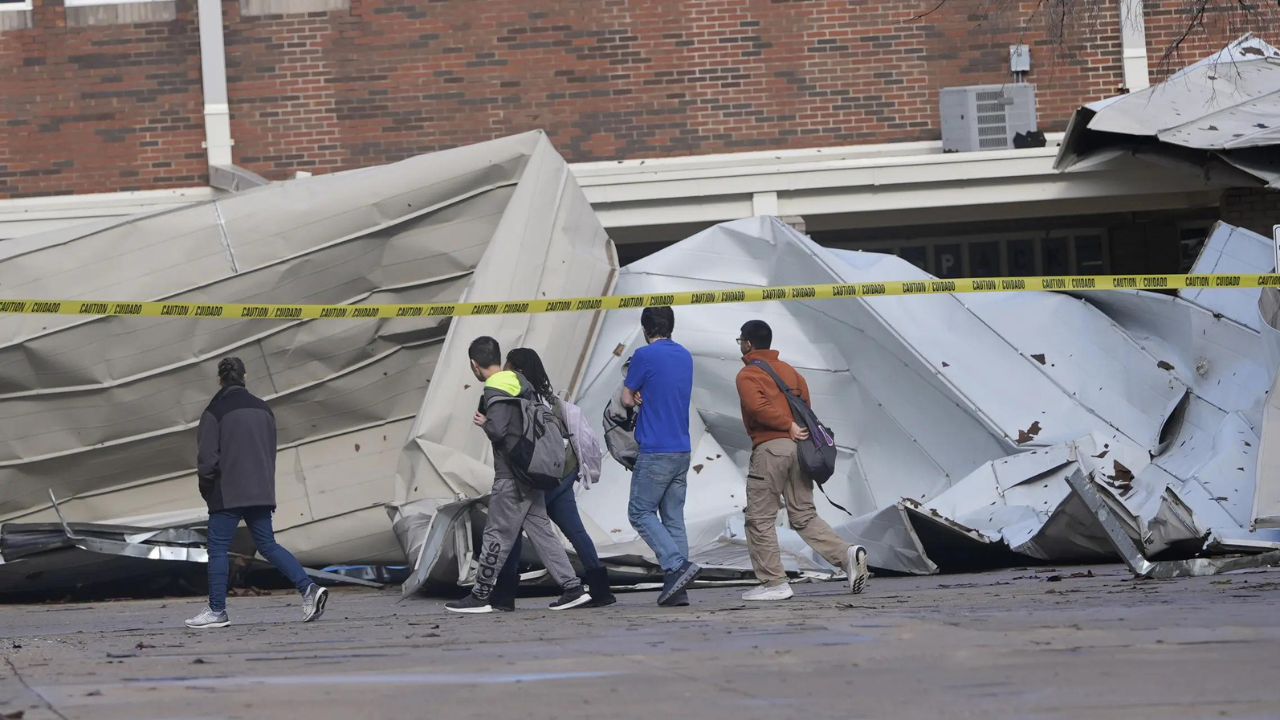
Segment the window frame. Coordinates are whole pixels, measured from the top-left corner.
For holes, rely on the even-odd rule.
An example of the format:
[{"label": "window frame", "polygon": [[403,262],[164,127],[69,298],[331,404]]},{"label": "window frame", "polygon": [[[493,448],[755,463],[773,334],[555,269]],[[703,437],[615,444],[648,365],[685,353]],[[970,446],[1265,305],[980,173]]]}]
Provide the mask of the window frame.
[{"label": "window frame", "polygon": [[[1202,220],[1185,220],[1177,223],[1176,228],[1178,234],[1177,241],[1178,245],[1179,273],[1185,273],[1190,272],[1208,240],[1214,227],[1218,221],[1210,219]],[[1189,263],[1184,271],[1182,267],[1183,261],[1183,245],[1185,241],[1182,236],[1183,232],[1189,230],[1202,231],[1204,236],[1200,241],[1200,245],[1194,257],[1189,258]]]},{"label": "window frame", "polygon": [[18,2],[8,2],[0,3],[0,12],[10,12],[31,11],[33,8],[33,4],[32,0],[21,0]]},{"label": "window frame", "polygon": [[998,241],[1000,264],[999,275],[992,277],[1006,277],[1010,275],[1009,267],[1008,244],[1012,241],[1030,240],[1033,244],[1034,262],[1034,276],[1045,276],[1043,243],[1049,238],[1066,238],[1069,275],[1082,275],[1077,254],[1077,238],[1096,235],[1101,237],[1102,268],[1097,275],[1110,273],[1111,264],[1109,231],[1106,227],[1082,227],[1058,230],[1034,230],[970,235],[936,236],[897,240],[858,242],[840,245],[847,249],[886,253],[902,257],[902,248],[924,246],[926,262],[925,271],[936,277],[941,277],[938,273],[936,247],[948,245],[959,245],[961,250],[961,273],[951,276],[958,278],[972,278],[971,243]]}]

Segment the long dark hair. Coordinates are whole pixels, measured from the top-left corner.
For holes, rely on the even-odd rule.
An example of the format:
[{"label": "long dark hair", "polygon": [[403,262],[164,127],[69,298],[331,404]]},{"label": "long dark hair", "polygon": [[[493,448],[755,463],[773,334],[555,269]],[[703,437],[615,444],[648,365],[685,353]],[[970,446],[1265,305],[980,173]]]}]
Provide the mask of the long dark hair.
[{"label": "long dark hair", "polygon": [[506,359],[506,363],[509,368],[518,372],[526,378],[540,396],[549,404],[554,404],[555,398],[555,393],[540,357],[535,350],[528,348],[516,348],[508,352]]}]

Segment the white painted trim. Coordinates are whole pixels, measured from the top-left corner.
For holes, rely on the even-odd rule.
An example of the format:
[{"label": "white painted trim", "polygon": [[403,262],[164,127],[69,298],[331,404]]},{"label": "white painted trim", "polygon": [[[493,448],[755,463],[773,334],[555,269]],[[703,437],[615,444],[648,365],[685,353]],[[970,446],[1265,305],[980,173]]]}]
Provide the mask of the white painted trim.
[{"label": "white painted trim", "polygon": [[1200,178],[1141,167],[1099,169],[1061,174],[1052,168],[1061,134],[1054,134],[1044,148],[943,154],[939,142],[926,142],[576,164],[571,167],[606,229],[685,223],[711,223],[748,217],[776,207],[775,215],[814,218],[813,228],[823,224],[813,216],[867,214],[1035,203],[1042,205],[1116,201],[1143,203],[1152,198],[1210,191]]},{"label": "white painted trim", "polygon": [[[943,155],[941,141],[918,141],[847,146],[684,156],[648,159],[575,163],[571,166],[581,185],[592,184],[591,178],[633,174],[669,172],[681,169],[692,170],[749,166],[757,166],[771,161],[779,164],[808,163],[820,160],[834,161],[879,158],[899,158],[918,155]],[[1047,137],[1048,144],[1054,145],[1064,137],[1059,133]]]},{"label": "white painted trim", "polygon": [[6,3],[0,4],[0,12],[21,11],[29,11],[33,9],[32,0],[25,0],[24,2],[10,3]]},{"label": "white painted trim", "polygon": [[77,7],[89,7],[107,5],[135,4],[157,2],[173,2],[176,0],[64,0],[64,6],[68,8]]}]

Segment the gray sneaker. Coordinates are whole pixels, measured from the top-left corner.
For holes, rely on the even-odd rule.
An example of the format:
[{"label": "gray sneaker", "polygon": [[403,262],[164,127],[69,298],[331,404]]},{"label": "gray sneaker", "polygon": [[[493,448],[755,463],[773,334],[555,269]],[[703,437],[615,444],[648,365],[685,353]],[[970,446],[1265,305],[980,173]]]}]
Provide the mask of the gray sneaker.
[{"label": "gray sneaker", "polygon": [[228,627],[230,623],[228,615],[226,611],[216,612],[207,607],[198,615],[185,621],[185,625],[189,628],[197,629],[212,628],[223,628]]},{"label": "gray sneaker", "polygon": [[313,583],[303,595],[303,622],[310,622],[319,619],[323,614],[327,600],[328,590]]}]

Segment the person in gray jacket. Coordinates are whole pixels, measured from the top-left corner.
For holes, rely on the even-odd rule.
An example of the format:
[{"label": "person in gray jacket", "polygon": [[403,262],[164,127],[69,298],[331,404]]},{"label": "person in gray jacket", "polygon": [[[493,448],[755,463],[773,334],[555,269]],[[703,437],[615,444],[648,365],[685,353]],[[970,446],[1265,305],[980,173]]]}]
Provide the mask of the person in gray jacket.
[{"label": "person in gray jacket", "polygon": [[519,404],[509,400],[514,397],[531,402],[539,402],[534,388],[521,374],[502,368],[502,354],[496,338],[482,336],[474,340],[468,348],[471,369],[476,379],[484,384],[483,395],[472,422],[484,431],[492,444],[495,477],[489,497],[487,522],[479,550],[477,577],[471,594],[464,598],[446,603],[446,610],[458,613],[487,613],[493,611],[491,596],[501,570],[523,528],[552,578],[562,589],[562,596],[548,606],[553,610],[564,610],[588,603],[592,599],[574,572],[564,548],[552,529],[546,506],[544,492],[518,479],[520,474],[513,466],[509,455],[524,426]]},{"label": "person in gray jacket", "polygon": [[[585,491],[600,480],[603,452],[581,409],[556,394],[540,357],[534,349],[516,348],[507,353],[506,369],[516,372],[531,385],[538,400],[552,407],[555,417],[569,436],[569,443],[566,449],[565,474],[557,488],[543,492],[547,514],[574,548],[583,570],[583,580],[589,589],[590,607],[603,607],[617,602],[610,588],[608,572],[599,559],[595,546],[581,519],[574,493],[579,482]],[[490,597],[490,605],[494,610],[514,611],[519,583],[519,561],[522,548],[521,538],[518,534]]]},{"label": "person in gray jacket", "polygon": [[318,619],[324,612],[328,591],[314,584],[294,556],[274,540],[272,514],[276,506],[275,492],[276,432],[275,418],[267,403],[248,392],[245,386],[245,364],[237,357],[228,357],[220,360],[217,371],[220,388],[202,415],[199,426],[197,467],[200,493],[208,505],[208,572],[209,600],[204,612],[185,622],[189,628],[223,628],[230,624],[225,604],[228,580],[228,551],[237,526],[244,519],[260,553],[293,583],[303,598],[303,621],[308,622]]}]

